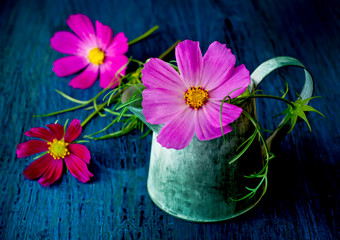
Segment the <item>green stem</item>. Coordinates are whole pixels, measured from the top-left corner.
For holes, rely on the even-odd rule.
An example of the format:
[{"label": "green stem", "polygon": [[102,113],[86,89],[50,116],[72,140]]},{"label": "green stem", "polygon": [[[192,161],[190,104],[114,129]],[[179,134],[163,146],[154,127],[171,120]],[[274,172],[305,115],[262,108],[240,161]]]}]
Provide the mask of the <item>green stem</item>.
[{"label": "green stem", "polygon": [[70,108],[55,112],[41,115],[33,115],[33,117],[43,117],[52,116],[67,112],[75,110],[86,106],[89,103],[84,103],[86,104],[83,104]]},{"label": "green stem", "polygon": [[[120,90],[119,92],[113,95],[113,97],[103,103],[99,105],[96,105],[95,110],[95,111],[90,114],[81,124],[82,128],[83,127],[97,114],[99,114],[100,111],[104,109],[106,105],[111,103],[112,102],[115,95],[119,95],[121,92]],[[99,96],[101,95],[99,93],[94,99],[94,100]]]},{"label": "green stem", "polygon": [[127,127],[119,131],[109,134],[96,138],[92,138],[92,139],[97,140],[101,140],[110,138],[119,137],[128,133],[132,131],[135,127],[136,123],[134,122],[130,122]]},{"label": "green stem", "polygon": [[129,47],[130,46],[144,39],[150,35],[160,27],[157,25],[155,25],[155,26],[140,36],[128,42]]},{"label": "green stem", "polygon": [[105,102],[97,106],[96,110],[89,115],[81,124],[82,128],[83,127],[97,114],[105,107],[108,101]]},{"label": "green stem", "polygon": [[181,42],[181,40],[176,41],[171,47],[170,47],[157,58],[162,59],[167,55],[176,47],[179,42]]},{"label": "green stem", "polygon": [[236,99],[238,100],[242,99],[255,98],[267,98],[274,99],[278,100],[283,101],[289,104],[293,107],[294,110],[295,108],[295,107],[294,103],[288,100],[281,97],[279,97],[271,95],[251,95],[253,96],[249,96],[238,98]]}]

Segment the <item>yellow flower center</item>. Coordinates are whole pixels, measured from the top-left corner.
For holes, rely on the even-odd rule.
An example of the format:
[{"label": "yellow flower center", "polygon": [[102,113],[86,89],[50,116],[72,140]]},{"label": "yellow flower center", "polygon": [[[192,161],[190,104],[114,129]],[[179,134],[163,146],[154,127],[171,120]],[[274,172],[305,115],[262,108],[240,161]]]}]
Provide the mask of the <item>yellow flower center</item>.
[{"label": "yellow flower center", "polygon": [[204,104],[208,99],[208,92],[200,87],[202,86],[196,87],[191,86],[184,94],[184,97],[186,100],[188,106],[192,107],[197,110],[199,108],[203,106]]},{"label": "yellow flower center", "polygon": [[89,53],[89,61],[94,64],[99,65],[103,64],[103,63],[105,56],[104,52],[100,49],[97,47],[93,48]]},{"label": "yellow flower center", "polygon": [[60,159],[65,157],[65,156],[70,154],[70,153],[67,148],[68,144],[67,142],[66,144],[64,140],[60,140],[54,139],[53,142],[48,142],[49,147],[48,149],[48,153],[55,159]]}]

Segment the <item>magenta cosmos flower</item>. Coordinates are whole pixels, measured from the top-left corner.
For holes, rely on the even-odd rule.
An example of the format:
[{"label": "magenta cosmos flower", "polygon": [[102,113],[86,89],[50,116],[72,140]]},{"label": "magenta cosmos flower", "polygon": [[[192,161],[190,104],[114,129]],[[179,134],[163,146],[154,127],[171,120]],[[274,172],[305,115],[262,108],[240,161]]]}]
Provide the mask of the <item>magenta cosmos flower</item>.
[{"label": "magenta cosmos flower", "polygon": [[65,133],[64,132],[64,127],[59,124],[51,124],[47,125],[48,129],[40,127],[31,129],[25,133],[26,136],[39,138],[43,140],[30,140],[26,142],[18,144],[16,153],[18,158],[26,157],[41,152],[46,152],[46,154],[39,158],[28,166],[23,173],[25,177],[32,180],[41,177],[38,182],[43,186],[47,186],[53,183],[61,177],[63,168],[63,159],[70,173],[80,181],[85,183],[94,175],[88,170],[87,166],[90,162],[91,157],[88,149],[84,145],[73,143],[72,142],[81,134],[82,128],[79,120],[75,119],[70,124]]},{"label": "magenta cosmos flower", "polygon": [[100,86],[107,89],[112,83],[112,88],[118,85],[120,76],[125,74],[126,66],[128,59],[124,54],[128,51],[127,39],[123,32],[119,33],[112,39],[113,32],[110,27],[104,25],[96,20],[96,32],[90,19],[86,16],[82,14],[76,14],[69,17],[66,21],[75,34],[65,31],[57,32],[51,39],[51,47],[55,50],[62,53],[73,55],[57,59],[53,65],[53,70],[58,77],[64,77],[75,73],[85,68],[85,70],[70,81],[69,85],[76,88],[86,89],[93,85],[100,74]]},{"label": "magenta cosmos flower", "polygon": [[[217,42],[212,43],[203,57],[198,42],[187,40],[178,44],[175,51],[179,74],[173,67],[161,60],[153,58],[145,64],[142,73],[142,81],[146,88],[143,92],[143,113],[148,123],[155,124],[165,124],[158,135],[157,140],[162,146],[168,148],[181,149],[187,147],[195,134],[200,141],[209,140],[222,136],[220,121],[220,108],[222,99],[228,95],[233,99],[243,93],[250,83],[249,71],[242,65],[235,67],[235,57],[225,45]],[[240,116],[242,109],[236,106],[224,102],[222,113],[222,124],[224,133],[229,133],[232,129],[228,124],[234,121]]]}]

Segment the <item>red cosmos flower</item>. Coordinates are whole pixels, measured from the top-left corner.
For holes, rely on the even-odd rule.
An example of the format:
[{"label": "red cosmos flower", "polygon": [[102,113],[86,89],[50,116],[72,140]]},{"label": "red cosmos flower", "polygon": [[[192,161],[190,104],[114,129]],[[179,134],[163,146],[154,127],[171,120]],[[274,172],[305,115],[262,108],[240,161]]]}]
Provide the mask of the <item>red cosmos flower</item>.
[{"label": "red cosmos flower", "polygon": [[28,166],[23,173],[25,177],[31,180],[41,177],[38,182],[43,186],[48,186],[53,183],[61,177],[63,168],[63,159],[65,162],[67,167],[72,175],[80,181],[84,183],[90,180],[93,175],[88,169],[86,165],[90,163],[91,156],[89,151],[86,146],[80,144],[72,143],[82,132],[82,128],[80,124],[80,120],[74,119],[70,124],[65,133],[63,125],[57,124],[51,124],[47,125],[48,129],[40,127],[31,129],[24,134],[29,137],[36,137],[43,140],[30,140],[26,142],[18,144],[16,153],[18,158],[23,158],[41,152],[47,152],[42,156]]}]

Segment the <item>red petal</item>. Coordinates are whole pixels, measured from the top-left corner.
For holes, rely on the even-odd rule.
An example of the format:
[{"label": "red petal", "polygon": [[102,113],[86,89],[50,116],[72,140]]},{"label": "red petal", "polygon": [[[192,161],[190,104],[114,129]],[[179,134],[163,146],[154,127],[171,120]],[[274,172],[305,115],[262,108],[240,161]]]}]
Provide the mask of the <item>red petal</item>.
[{"label": "red petal", "polygon": [[84,183],[90,180],[90,176],[91,178],[93,175],[88,169],[86,163],[83,161],[77,156],[73,154],[69,154],[71,155],[66,156],[64,160],[65,160],[66,165],[68,168],[71,174],[80,181]]},{"label": "red petal", "polygon": [[52,159],[51,162],[50,166],[46,171],[42,177],[40,178],[38,182],[43,186],[46,187],[53,183],[61,177],[62,173],[63,165],[63,161],[60,159]]},{"label": "red petal", "polygon": [[41,176],[50,166],[53,159],[53,157],[49,154],[45,154],[40,158],[33,162],[24,170],[23,174],[24,174],[26,178],[31,179],[29,180],[35,179]]},{"label": "red petal", "polygon": [[67,130],[66,131],[64,139],[65,139],[65,142],[69,143],[73,141],[81,134],[82,130],[82,126],[80,124],[80,120],[76,119],[74,119],[70,124]]},{"label": "red petal", "polygon": [[40,138],[47,141],[51,142],[55,138],[53,134],[48,130],[44,128],[40,127],[36,127],[38,128],[33,128],[26,132],[25,133],[26,136],[31,137],[35,137]]},{"label": "red petal", "polygon": [[31,155],[34,154],[46,151],[48,150],[48,146],[47,142],[39,140],[29,140],[29,141],[22,143],[18,144],[17,147],[16,153],[18,158],[23,158]]},{"label": "red petal", "polygon": [[64,127],[61,125],[57,123],[58,124],[51,124],[47,125],[47,126],[57,139],[60,140],[63,138],[64,134]]},{"label": "red petal", "polygon": [[68,146],[68,150],[75,155],[76,155],[88,164],[90,163],[91,155],[90,157],[90,152],[86,146],[79,144],[71,144]]}]

